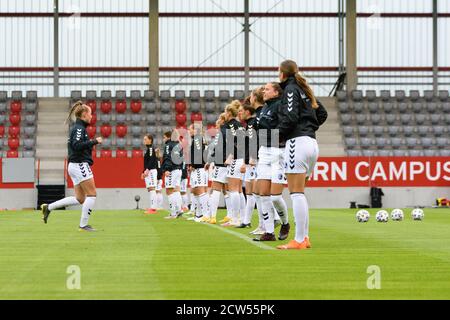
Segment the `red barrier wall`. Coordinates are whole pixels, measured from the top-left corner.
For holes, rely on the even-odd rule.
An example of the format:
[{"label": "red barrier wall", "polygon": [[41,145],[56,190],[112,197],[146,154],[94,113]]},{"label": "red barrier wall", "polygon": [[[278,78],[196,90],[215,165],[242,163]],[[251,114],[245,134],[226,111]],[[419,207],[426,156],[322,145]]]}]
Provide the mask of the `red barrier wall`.
[{"label": "red barrier wall", "polygon": [[[365,157],[321,157],[307,187],[367,187],[371,186],[388,187],[450,187],[450,157],[375,157],[371,158]],[[96,158],[92,168],[97,188],[143,188],[145,183],[139,178],[143,168],[143,160],[138,158]],[[68,177],[68,186],[73,188],[72,181]]]}]

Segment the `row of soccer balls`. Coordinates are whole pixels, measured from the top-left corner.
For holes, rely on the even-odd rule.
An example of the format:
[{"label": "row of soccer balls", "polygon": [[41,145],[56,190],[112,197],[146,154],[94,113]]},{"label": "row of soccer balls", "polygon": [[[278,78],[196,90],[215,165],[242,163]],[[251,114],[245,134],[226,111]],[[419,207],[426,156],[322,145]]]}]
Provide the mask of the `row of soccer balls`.
[{"label": "row of soccer balls", "polygon": [[[370,217],[370,213],[366,210],[362,209],[356,213],[356,217],[358,222],[368,222]],[[388,222],[389,218],[389,213],[385,210],[379,210],[376,214],[375,218],[377,222]],[[390,215],[393,221],[402,221],[404,218],[404,214],[403,210],[399,209],[393,209]],[[421,208],[416,208],[411,211],[411,216],[413,220],[423,220],[424,216],[424,212]]]}]

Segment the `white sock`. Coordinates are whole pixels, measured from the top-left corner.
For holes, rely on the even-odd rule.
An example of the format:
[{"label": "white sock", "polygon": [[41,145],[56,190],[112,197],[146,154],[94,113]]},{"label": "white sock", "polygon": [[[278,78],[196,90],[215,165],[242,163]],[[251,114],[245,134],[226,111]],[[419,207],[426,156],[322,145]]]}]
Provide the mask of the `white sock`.
[{"label": "white sock", "polygon": [[224,200],[226,207],[227,213],[227,217],[231,218],[232,217],[232,213],[231,208],[232,207],[230,203],[230,194],[228,191],[224,196]]},{"label": "white sock", "polygon": [[270,196],[261,196],[261,202],[265,229],[267,233],[274,233],[274,211],[273,204],[272,204]]},{"label": "white sock", "polygon": [[283,224],[287,224],[288,222],[288,211],[286,203],[282,195],[271,195],[271,200],[276,211]]},{"label": "white sock", "polygon": [[246,205],[246,199],[243,193],[239,193],[240,197],[240,204],[239,217],[240,221],[243,221],[245,219]]},{"label": "white sock", "polygon": [[185,194],[181,195],[182,199],[182,207],[188,207],[189,201],[188,196],[185,192]]},{"label": "white sock", "polygon": [[212,218],[216,218],[217,211],[219,204],[221,192],[214,190],[213,190],[210,196],[209,207],[210,205],[210,215]]},{"label": "white sock", "polygon": [[163,194],[161,193],[157,193],[157,207],[159,208],[163,208]]},{"label": "white sock", "polygon": [[48,209],[51,211],[56,209],[65,207],[69,206],[78,205],[80,204],[78,200],[75,197],[71,196],[69,197],[67,197],[52,203],[48,205]]},{"label": "white sock", "polygon": [[251,195],[247,195],[247,201],[246,206],[245,215],[243,223],[246,224],[252,223],[251,222],[252,216],[255,205],[256,200],[253,194],[249,194]]},{"label": "white sock", "polygon": [[151,190],[152,191],[149,191],[150,207],[150,209],[156,209],[156,192],[155,190]]},{"label": "white sock", "polygon": [[174,193],[171,194],[167,196],[168,200],[169,210],[171,215],[176,215],[177,212],[176,211],[175,206]]},{"label": "white sock", "polygon": [[200,215],[201,210],[200,209],[199,201],[199,197],[195,195],[192,195],[191,198],[192,203],[191,204],[191,210],[195,215],[196,217]]},{"label": "white sock", "polygon": [[304,239],[309,232],[306,230],[308,222],[307,223],[309,212],[308,205],[306,197],[303,193],[295,193],[291,195],[293,207],[293,211],[296,225],[295,228],[295,240],[300,243],[304,241]]},{"label": "white sock", "polygon": [[231,215],[232,213],[231,220],[232,218],[231,222],[235,224],[238,223],[239,218],[240,200],[240,196],[238,192],[237,192],[234,191],[229,193],[229,203],[231,207]]},{"label": "white sock", "polygon": [[254,194],[256,204],[258,215],[259,222],[258,223],[258,227],[264,229],[264,222],[262,210],[261,196],[256,194]]},{"label": "white sock", "polygon": [[207,193],[204,193],[199,196],[198,195],[198,200],[199,210],[200,208],[198,215],[200,217],[205,216],[209,216],[208,210],[208,201],[209,197],[208,197]]},{"label": "white sock", "polygon": [[94,205],[95,205],[96,197],[93,197],[87,196],[83,204],[82,209],[82,213],[80,223],[80,227],[84,227],[87,225],[88,225],[89,218],[93,209]]},{"label": "white sock", "polygon": [[183,205],[183,200],[180,192],[175,192],[174,195],[174,200],[176,213],[178,213],[182,211],[181,209]]}]

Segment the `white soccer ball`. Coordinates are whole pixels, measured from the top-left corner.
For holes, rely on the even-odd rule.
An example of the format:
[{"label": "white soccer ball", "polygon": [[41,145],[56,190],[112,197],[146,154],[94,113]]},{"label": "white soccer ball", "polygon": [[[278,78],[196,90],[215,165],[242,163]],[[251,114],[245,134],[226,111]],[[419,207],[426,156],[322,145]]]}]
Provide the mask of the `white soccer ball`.
[{"label": "white soccer ball", "polygon": [[361,209],[362,210],[358,210],[356,214],[356,218],[358,222],[368,222],[369,218],[370,218],[370,214],[367,210]]},{"label": "white soccer ball", "polygon": [[389,213],[385,210],[379,210],[376,214],[376,221],[379,222],[388,222],[389,218]]},{"label": "white soccer ball", "polygon": [[404,218],[404,214],[403,210],[399,209],[393,209],[391,213],[391,219],[394,221],[402,221]]},{"label": "white soccer ball", "polygon": [[419,208],[416,208],[412,210],[411,215],[414,221],[415,220],[423,220],[424,216],[424,212],[423,210]]}]

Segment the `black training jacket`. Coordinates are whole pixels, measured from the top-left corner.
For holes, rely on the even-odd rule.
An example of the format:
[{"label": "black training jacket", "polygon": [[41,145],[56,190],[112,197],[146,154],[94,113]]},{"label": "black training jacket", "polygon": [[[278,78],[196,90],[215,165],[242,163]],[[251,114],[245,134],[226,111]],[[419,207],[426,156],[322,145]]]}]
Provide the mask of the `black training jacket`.
[{"label": "black training jacket", "polygon": [[203,168],[205,164],[204,158],[203,157],[206,146],[202,135],[196,135],[191,137],[190,156],[190,165],[195,169]]},{"label": "black training jacket", "polygon": [[256,160],[259,146],[258,145],[258,136],[257,132],[258,128],[258,122],[257,117],[252,117],[248,119],[247,118],[245,130],[246,129],[245,153],[245,164],[249,164],[250,158]]},{"label": "black training jacket", "polygon": [[[214,161],[216,166],[222,167],[227,166],[224,164],[230,154],[233,156],[233,160],[238,158],[236,157],[242,154],[242,158],[246,157],[245,156],[245,145],[241,146],[241,148],[238,153],[238,136],[242,135],[242,140],[245,144],[245,131],[241,123],[235,119],[231,119],[231,120],[221,126],[216,135],[214,141],[213,145],[213,149],[211,153],[212,160],[208,162]],[[220,159],[219,157],[219,152],[223,153]]]},{"label": "black training jacket", "polygon": [[183,152],[182,147],[180,143],[176,141],[168,140],[164,146],[162,169],[163,172],[168,171],[181,170],[183,167]]},{"label": "black training jacket", "polygon": [[161,167],[161,163],[160,160],[157,160],[157,178],[158,180],[162,180],[163,172]]},{"label": "black training jacket", "polygon": [[[279,123],[279,119],[280,109],[282,105],[282,101],[281,97],[277,97],[266,101],[266,102],[261,111],[259,118],[258,126],[259,144],[260,146],[273,147],[282,147],[283,145],[278,137],[277,141],[272,141],[273,130],[277,129]],[[276,136],[274,134],[274,139]]]},{"label": "black training jacket", "polygon": [[68,163],[78,163],[87,162],[91,167],[93,164],[92,153],[93,147],[99,143],[95,140],[90,140],[87,133],[86,128],[89,124],[78,118],[75,123],[70,132],[68,143]]},{"label": "black training jacket", "polygon": [[144,171],[148,169],[148,170],[157,169],[158,167],[158,160],[155,153],[155,148],[152,146],[154,145],[146,145],[147,149],[144,156]]},{"label": "black training jacket", "polygon": [[280,135],[284,141],[302,136],[308,136],[315,139],[316,137],[315,133],[321,124],[325,122],[327,115],[325,108],[319,102],[319,108],[315,110],[312,106],[310,100],[296,82],[295,77],[289,77],[287,80],[281,83],[283,89],[282,104],[279,114],[279,123],[277,127],[280,131]]}]

